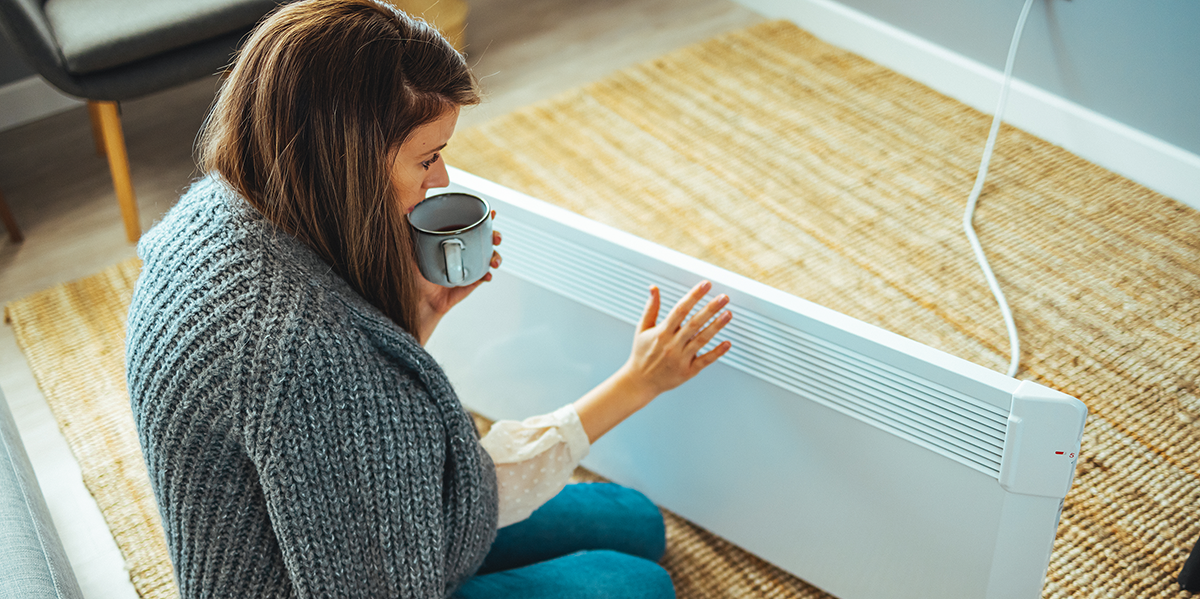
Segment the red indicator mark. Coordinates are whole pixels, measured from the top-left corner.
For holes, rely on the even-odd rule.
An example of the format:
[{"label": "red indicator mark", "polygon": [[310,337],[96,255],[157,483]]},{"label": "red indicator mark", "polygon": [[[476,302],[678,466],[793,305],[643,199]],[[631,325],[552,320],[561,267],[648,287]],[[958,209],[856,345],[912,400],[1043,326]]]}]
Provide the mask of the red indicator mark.
[{"label": "red indicator mark", "polygon": [[1062,451],[1058,451],[1054,453],[1057,455],[1062,455],[1065,453]]}]

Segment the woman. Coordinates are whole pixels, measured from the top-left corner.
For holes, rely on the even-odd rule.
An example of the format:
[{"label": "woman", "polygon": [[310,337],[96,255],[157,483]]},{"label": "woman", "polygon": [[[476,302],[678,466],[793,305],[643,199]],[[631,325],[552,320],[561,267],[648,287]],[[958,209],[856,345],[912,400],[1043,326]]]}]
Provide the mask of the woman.
[{"label": "woman", "polygon": [[729,321],[724,295],[686,318],[710,286],[701,283],[659,323],[659,292],[653,288],[628,362],[601,386],[552,414],[496,425],[482,441],[442,371],[423,348],[442,316],[480,284],[446,290],[419,276],[404,216],[432,189],[449,183],[439,152],[451,139],[460,107],[478,103],[476,84],[460,55],[431,28],[372,0],[319,0],[288,5],[263,22],[248,40],[222,88],[202,137],[201,164],[206,173],[138,246],[145,265],[131,304],[127,345],[128,384],[134,413],[182,596],[292,597],[472,597],[674,596],[669,577],[656,563],[665,545],[661,514],[643,495],[614,485],[563,485],[592,442],[659,394],[685,382],[728,350],[728,342],[705,354],[696,353]]}]

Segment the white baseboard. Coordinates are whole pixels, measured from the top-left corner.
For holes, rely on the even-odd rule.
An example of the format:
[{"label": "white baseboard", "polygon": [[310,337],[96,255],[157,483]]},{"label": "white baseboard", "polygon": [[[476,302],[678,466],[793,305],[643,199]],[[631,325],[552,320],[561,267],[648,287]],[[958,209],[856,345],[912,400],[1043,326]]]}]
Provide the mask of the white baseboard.
[{"label": "white baseboard", "polygon": [[[1094,163],[1200,210],[1200,156],[1027,83],[1014,79],[1004,117],[1005,121]],[[878,63],[988,114],[994,113],[1003,79],[1003,73],[832,0],[735,0],[767,17],[788,19],[821,39]]]},{"label": "white baseboard", "polygon": [[40,77],[33,76],[0,86],[0,132],[85,104],[83,101],[63,94]]}]

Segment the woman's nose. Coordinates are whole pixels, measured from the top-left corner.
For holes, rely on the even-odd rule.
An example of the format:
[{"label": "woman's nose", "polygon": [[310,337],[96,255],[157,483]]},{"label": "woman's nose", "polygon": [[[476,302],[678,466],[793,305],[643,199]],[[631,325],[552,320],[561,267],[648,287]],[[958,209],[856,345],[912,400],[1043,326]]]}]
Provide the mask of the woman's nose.
[{"label": "woman's nose", "polygon": [[444,159],[439,159],[431,166],[422,185],[424,189],[447,187],[450,181]]}]

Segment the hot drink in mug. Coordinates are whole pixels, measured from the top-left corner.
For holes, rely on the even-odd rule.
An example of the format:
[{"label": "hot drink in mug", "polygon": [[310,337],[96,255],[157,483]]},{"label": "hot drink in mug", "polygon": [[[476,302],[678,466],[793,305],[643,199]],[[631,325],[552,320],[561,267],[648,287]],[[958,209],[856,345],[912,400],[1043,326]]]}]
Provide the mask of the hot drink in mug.
[{"label": "hot drink in mug", "polygon": [[418,204],[408,215],[414,239],[419,270],[426,279],[441,286],[452,287],[469,285],[479,280],[488,272],[493,251],[490,206],[480,197],[463,193],[446,193],[429,197]]}]

